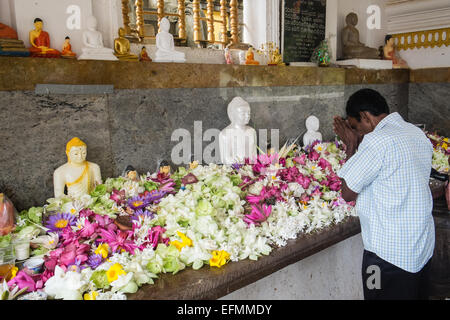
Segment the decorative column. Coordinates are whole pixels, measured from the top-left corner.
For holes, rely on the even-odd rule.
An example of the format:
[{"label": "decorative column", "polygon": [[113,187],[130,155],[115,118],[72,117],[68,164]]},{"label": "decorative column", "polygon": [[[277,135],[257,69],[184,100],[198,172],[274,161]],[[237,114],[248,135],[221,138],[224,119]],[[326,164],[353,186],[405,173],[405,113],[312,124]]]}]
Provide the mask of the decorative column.
[{"label": "decorative column", "polygon": [[228,41],[227,30],[228,32],[227,23],[227,0],[221,0],[220,3],[220,8],[222,23],[221,31],[222,35],[221,41],[226,45]]},{"label": "decorative column", "polygon": [[144,36],[144,29],[143,4],[143,0],[136,0],[135,4],[136,8],[136,26],[138,33],[139,37],[142,39]]},{"label": "decorative column", "polygon": [[193,0],[193,17],[194,23],[193,27],[194,31],[194,41],[197,42],[201,40],[200,29],[200,0]]},{"label": "decorative column", "polygon": [[123,26],[126,32],[126,34],[130,34],[131,32],[129,14],[129,0],[122,0],[122,12],[123,22]]},{"label": "decorative column", "polygon": [[239,41],[239,31],[238,27],[239,23],[238,14],[238,1],[236,0],[231,0],[230,5],[230,19],[231,39],[233,44],[237,44]]},{"label": "decorative column", "polygon": [[161,20],[164,16],[164,0],[158,0],[157,4],[157,8],[158,26],[158,32],[160,32],[160,22]]},{"label": "decorative column", "polygon": [[207,23],[208,37],[208,41],[209,43],[213,43],[215,42],[214,27],[214,0],[207,0]]},{"label": "decorative column", "polygon": [[185,13],[185,0],[178,0],[178,5],[179,25],[179,38],[182,39],[186,39],[186,32]]}]

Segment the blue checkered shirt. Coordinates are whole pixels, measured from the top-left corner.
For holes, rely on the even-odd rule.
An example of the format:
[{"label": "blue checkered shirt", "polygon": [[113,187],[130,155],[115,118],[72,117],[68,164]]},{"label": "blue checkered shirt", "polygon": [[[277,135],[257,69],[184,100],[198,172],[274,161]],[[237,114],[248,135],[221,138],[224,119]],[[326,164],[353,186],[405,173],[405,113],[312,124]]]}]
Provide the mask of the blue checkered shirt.
[{"label": "blue checkered shirt", "polygon": [[384,260],[404,270],[414,273],[420,271],[433,255],[435,240],[435,232],[432,211],[433,202],[429,184],[429,180],[431,169],[433,148],[431,143],[420,129],[404,120],[396,111],[384,118],[371,133],[365,135],[356,152],[344,165],[337,174],[344,179],[348,187],[358,195],[356,202],[356,210],[360,220],[362,237],[365,249],[376,254]]}]

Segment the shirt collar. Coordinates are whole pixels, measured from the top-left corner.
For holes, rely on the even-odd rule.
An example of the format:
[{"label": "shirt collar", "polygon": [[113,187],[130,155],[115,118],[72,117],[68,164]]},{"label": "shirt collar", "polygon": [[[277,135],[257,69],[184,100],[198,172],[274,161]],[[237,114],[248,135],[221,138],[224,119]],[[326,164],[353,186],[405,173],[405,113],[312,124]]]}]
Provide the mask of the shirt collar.
[{"label": "shirt collar", "polygon": [[386,124],[391,123],[397,123],[401,120],[403,120],[399,113],[397,112],[393,112],[395,113],[392,113],[387,116],[380,121],[373,131],[377,131],[383,128]]}]

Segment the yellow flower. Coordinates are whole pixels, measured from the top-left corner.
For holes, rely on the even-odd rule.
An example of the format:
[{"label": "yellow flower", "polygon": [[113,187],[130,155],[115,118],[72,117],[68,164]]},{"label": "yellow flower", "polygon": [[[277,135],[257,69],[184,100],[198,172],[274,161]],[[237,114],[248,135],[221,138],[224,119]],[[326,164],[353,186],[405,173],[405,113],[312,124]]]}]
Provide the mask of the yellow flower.
[{"label": "yellow flower", "polygon": [[445,150],[447,150],[448,146],[448,144],[446,143],[442,143],[441,147]]},{"label": "yellow flower", "polygon": [[191,162],[190,165],[190,169],[194,169],[198,167],[199,163],[196,159],[195,161]]},{"label": "yellow flower", "polygon": [[109,284],[110,283],[116,280],[117,280],[120,275],[126,275],[126,273],[123,269],[123,268],[119,263],[115,263],[114,265],[110,267],[106,273]]},{"label": "yellow flower", "polygon": [[17,275],[18,269],[17,267],[13,267],[11,270],[11,276],[10,280],[12,280]]},{"label": "yellow flower", "polygon": [[96,291],[91,291],[93,292],[84,294],[84,300],[96,300],[97,296],[98,296],[98,292]]},{"label": "yellow flower", "polygon": [[169,244],[174,245],[180,252],[182,248],[186,246],[192,246],[193,243],[191,239],[189,238],[184,234],[178,231],[177,232],[178,236],[180,237],[182,241],[181,242],[177,240],[169,242]]},{"label": "yellow flower", "polygon": [[444,138],[443,141],[445,142],[449,142],[449,139],[448,138]]},{"label": "yellow flower", "polygon": [[99,247],[95,250],[95,254],[101,254],[104,259],[107,258],[107,257],[109,253],[109,245],[107,243],[103,243],[98,246]]},{"label": "yellow flower", "polygon": [[227,252],[223,250],[219,251],[213,251],[212,254],[213,256],[209,261],[210,266],[221,267],[227,263],[230,258],[230,254]]}]

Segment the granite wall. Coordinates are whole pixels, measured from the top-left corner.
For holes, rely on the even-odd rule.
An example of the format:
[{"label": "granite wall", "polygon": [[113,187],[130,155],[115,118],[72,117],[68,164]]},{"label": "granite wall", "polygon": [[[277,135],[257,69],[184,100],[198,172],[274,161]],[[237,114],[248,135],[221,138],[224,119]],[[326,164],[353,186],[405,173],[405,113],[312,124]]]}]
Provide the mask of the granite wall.
[{"label": "granite wall", "polygon": [[[43,205],[46,199],[53,196],[52,174],[55,169],[66,162],[65,145],[72,137],[78,136],[88,144],[88,160],[100,164],[103,178],[120,175],[127,165],[131,164],[140,172],[155,171],[161,159],[170,160],[172,150],[179,142],[178,138],[170,139],[175,129],[184,129],[191,135],[191,148],[188,160],[197,159],[202,155],[199,143],[204,149],[215,141],[194,141],[194,123],[201,120],[201,130],[198,122],[195,130],[200,130],[200,137],[209,129],[216,128],[217,132],[228,125],[227,106],[233,97],[240,96],[249,101],[252,111],[251,125],[257,130],[267,129],[270,140],[270,129],[278,129],[281,146],[289,137],[295,137],[305,132],[305,118],[314,113],[321,121],[321,131],[325,140],[333,139],[332,122],[333,115],[344,115],[346,98],[363,85],[333,85],[328,86],[302,86],[171,89],[138,89],[116,90],[111,94],[93,95],[58,94],[38,95],[31,91],[0,91],[0,128],[1,146],[0,159],[1,167],[0,186],[13,200],[19,210],[37,205]],[[403,84],[386,84],[382,85],[369,85],[386,96],[392,110],[407,116],[408,86]]]},{"label": "granite wall", "polygon": [[409,117],[412,122],[425,124],[428,131],[436,131],[440,134],[449,137],[450,135],[450,83],[409,83]]}]

